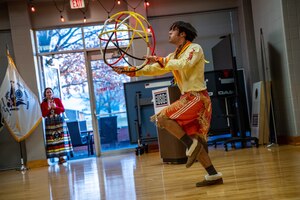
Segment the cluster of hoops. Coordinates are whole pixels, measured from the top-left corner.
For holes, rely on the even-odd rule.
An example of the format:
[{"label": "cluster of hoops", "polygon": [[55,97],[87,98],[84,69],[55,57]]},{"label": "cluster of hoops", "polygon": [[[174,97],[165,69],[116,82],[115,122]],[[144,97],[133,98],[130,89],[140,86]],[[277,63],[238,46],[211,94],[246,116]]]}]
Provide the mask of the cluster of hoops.
[{"label": "cluster of hoops", "polygon": [[[125,57],[125,55],[135,60],[144,61],[141,65],[135,67],[135,71],[142,69],[146,64],[147,66],[148,60],[144,57],[150,56],[154,54],[155,46],[156,42],[154,32],[149,22],[141,15],[135,12],[129,11],[122,11],[113,15],[108,19],[105,22],[102,30],[98,37],[99,37],[100,41],[100,50],[103,57],[104,63],[113,68],[119,67],[123,67],[118,63],[122,60],[126,62],[129,66],[133,66]],[[135,39],[141,39],[145,42],[146,48],[146,54],[142,57],[137,57],[129,53],[129,51]],[[118,57],[113,61],[109,62],[107,55],[109,44],[113,44],[118,50]],[[122,38],[119,33],[125,31],[129,32],[130,38]],[[129,40],[128,45],[124,49],[120,47],[120,42],[125,40]],[[109,29],[107,25],[114,23],[114,29]],[[131,21],[131,25],[129,22],[130,18],[134,18]]]}]

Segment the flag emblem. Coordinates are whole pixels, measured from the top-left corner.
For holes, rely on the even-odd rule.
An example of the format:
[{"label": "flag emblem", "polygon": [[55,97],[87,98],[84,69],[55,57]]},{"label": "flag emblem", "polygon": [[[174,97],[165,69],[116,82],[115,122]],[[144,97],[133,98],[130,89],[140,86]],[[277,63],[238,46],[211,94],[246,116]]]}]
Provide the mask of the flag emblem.
[{"label": "flag emblem", "polygon": [[[11,87],[10,85],[10,89],[6,92],[4,99],[2,96],[1,100],[3,104],[3,112],[8,112],[11,116],[11,111],[15,110],[19,110],[20,106],[25,106],[25,109],[29,110],[29,103],[27,91],[21,83],[15,83],[14,81],[10,81]],[[16,86],[17,84],[17,88],[16,90]]]}]

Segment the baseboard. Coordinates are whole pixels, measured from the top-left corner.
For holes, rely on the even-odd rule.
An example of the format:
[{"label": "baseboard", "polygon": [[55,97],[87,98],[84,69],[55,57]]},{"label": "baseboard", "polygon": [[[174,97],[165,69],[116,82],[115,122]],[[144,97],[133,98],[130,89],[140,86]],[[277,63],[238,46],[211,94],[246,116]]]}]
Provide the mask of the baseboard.
[{"label": "baseboard", "polygon": [[30,169],[30,168],[33,169],[31,168],[36,168],[48,166],[48,164],[47,159],[43,160],[40,160],[28,161],[26,167]]},{"label": "baseboard", "polygon": [[148,144],[148,151],[149,153],[158,152],[159,151],[159,147],[158,142],[155,142]]},{"label": "baseboard", "polygon": [[278,144],[285,144],[296,145],[300,145],[300,136],[279,136],[278,139]]}]

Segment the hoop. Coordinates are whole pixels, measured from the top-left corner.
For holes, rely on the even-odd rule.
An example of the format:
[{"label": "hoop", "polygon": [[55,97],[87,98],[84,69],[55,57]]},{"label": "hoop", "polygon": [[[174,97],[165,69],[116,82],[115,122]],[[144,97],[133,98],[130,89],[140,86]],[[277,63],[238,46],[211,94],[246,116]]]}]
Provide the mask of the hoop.
[{"label": "hoop", "polygon": [[[149,22],[141,15],[135,12],[129,11],[122,11],[113,15],[108,19],[105,22],[102,30],[98,37],[99,37],[100,41],[100,49],[102,56],[103,54],[103,59],[106,64],[112,68],[121,67],[125,67],[117,65],[122,59],[130,66],[134,66],[126,60],[125,55],[133,59],[143,61],[142,65],[136,66],[136,70],[130,72],[137,71],[141,69],[147,64],[148,64],[148,60],[143,57],[142,58],[129,54],[128,52],[130,48],[133,43],[134,39],[141,39],[145,42],[146,46],[146,55],[143,56],[149,56],[154,54],[155,47],[156,41],[154,32]],[[112,44],[118,49],[119,57],[117,57],[115,61],[109,62],[108,63],[107,52],[109,48],[109,44]],[[131,34],[130,38],[121,38],[119,32],[130,32]],[[130,41],[124,51],[120,46],[120,42],[124,41],[128,40]],[[128,23],[131,17],[135,22],[132,26]],[[114,22],[114,29],[109,29],[108,25]]]}]

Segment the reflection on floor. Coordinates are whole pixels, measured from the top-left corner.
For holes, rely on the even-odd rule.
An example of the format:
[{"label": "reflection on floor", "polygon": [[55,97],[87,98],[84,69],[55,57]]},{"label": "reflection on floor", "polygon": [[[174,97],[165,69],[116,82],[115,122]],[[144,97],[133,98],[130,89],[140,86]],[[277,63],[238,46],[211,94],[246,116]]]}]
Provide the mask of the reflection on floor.
[{"label": "reflection on floor", "polygon": [[[132,144],[128,141],[124,141],[116,144],[101,144],[102,152],[106,152],[110,151],[121,150],[135,149],[137,146],[137,144]],[[80,146],[76,147],[73,147],[73,154],[74,156],[70,158],[71,160],[85,158],[90,157],[92,157],[88,155],[88,150],[87,146]],[[94,152],[95,150],[95,145],[94,147]],[[91,155],[94,156],[96,155]]]},{"label": "reflection on floor", "polygon": [[[102,144],[101,145],[101,152],[106,152],[120,150],[126,150],[130,149],[134,150],[137,146],[137,144],[131,144],[129,140],[122,140],[124,141],[114,143]],[[217,147],[222,148],[223,142],[232,137],[233,136],[229,133],[222,133],[224,134],[209,135],[208,141],[208,145]],[[89,156],[88,154],[88,150],[87,146],[81,146],[77,147],[73,147],[74,151],[74,156],[70,158],[71,160],[92,157],[96,155]],[[236,144],[235,142],[235,148],[239,149],[241,146],[241,144],[237,142]],[[250,134],[248,131],[246,134],[248,137]],[[229,148],[233,148],[230,145],[229,143]],[[251,146],[250,142],[247,146]],[[94,147],[94,152],[95,150],[95,145]]]},{"label": "reflection on floor", "polygon": [[99,157],[93,157],[70,161],[61,165],[57,164],[51,166],[31,169],[24,173],[14,170],[0,172],[0,200],[28,199],[33,200],[49,199],[58,200],[194,200],[198,199],[213,200],[251,200],[255,199],[260,200],[295,200],[300,198],[300,146],[285,145],[268,148],[264,146],[257,148],[247,148],[225,152],[223,148],[209,147],[209,153],[216,169],[223,173],[224,184],[200,188],[195,187],[196,182],[202,181],[207,172],[201,167],[199,163],[195,163],[191,168],[187,169],[184,164],[171,164],[163,163],[159,153],[147,153],[137,157],[134,152],[125,153],[117,155],[107,155]]},{"label": "reflection on floor", "polygon": [[[233,137],[240,137],[240,133],[236,133],[238,134],[235,136],[234,136],[230,133],[221,133],[217,134],[209,134],[208,141],[208,145],[211,146],[215,146],[216,149],[218,147],[222,147],[225,141]],[[242,147],[242,146],[241,142],[236,142],[232,144],[229,143],[228,145],[229,149],[235,148],[238,149]],[[245,136],[250,137],[251,135],[251,134],[248,130],[245,135]],[[252,142],[247,142],[246,146],[249,146],[254,145],[250,143]]]}]

